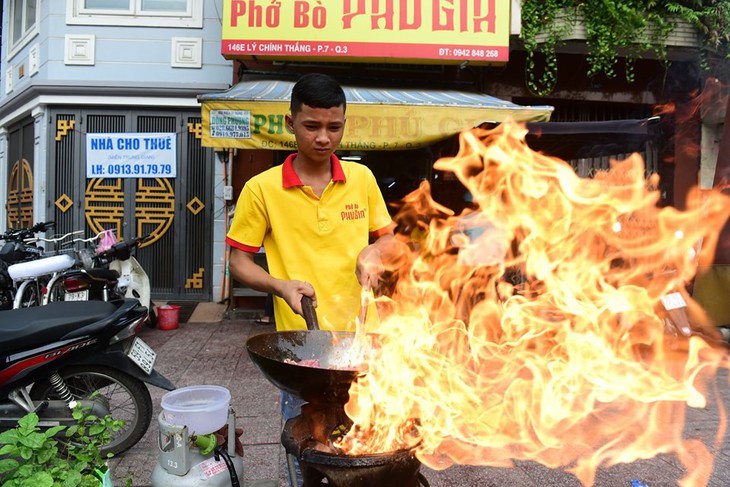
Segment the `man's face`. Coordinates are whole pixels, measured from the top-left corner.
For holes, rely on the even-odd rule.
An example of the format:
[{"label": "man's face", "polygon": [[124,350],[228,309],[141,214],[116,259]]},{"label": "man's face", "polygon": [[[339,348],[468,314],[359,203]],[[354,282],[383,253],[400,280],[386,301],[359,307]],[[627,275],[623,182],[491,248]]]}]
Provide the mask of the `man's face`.
[{"label": "man's face", "polygon": [[328,161],[340,143],[343,137],[345,124],[345,115],[343,106],[328,108],[314,108],[307,105],[302,105],[301,110],[293,116],[287,115],[286,120],[288,128],[294,133],[299,153],[312,162],[321,163]]}]

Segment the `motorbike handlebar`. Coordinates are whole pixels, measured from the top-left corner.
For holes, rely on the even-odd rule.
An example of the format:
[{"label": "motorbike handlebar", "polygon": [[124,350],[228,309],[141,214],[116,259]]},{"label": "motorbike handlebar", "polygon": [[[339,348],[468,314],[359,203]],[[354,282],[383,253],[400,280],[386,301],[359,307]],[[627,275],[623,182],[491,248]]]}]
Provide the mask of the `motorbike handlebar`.
[{"label": "motorbike handlebar", "polygon": [[40,222],[35,224],[30,230],[34,233],[44,232],[52,229],[55,228],[55,221],[50,221],[48,222]]},{"label": "motorbike handlebar", "polygon": [[120,260],[127,260],[131,255],[132,249],[136,248],[146,240],[149,238],[149,234],[139,237],[133,238],[129,240],[116,243],[108,249],[98,253],[92,258],[96,261],[113,260],[117,259]]},{"label": "motorbike handlebar", "polygon": [[81,242],[84,243],[88,243],[99,240],[106,232],[106,230],[104,230],[93,236],[85,239],[81,238],[77,238],[73,239],[71,243]]},{"label": "motorbike handlebar", "polygon": [[80,234],[78,233],[83,233],[83,229],[78,231],[70,232],[64,235],[53,237],[48,239],[41,237],[35,237],[23,240],[27,243],[33,243],[39,241],[50,243],[58,243],[73,235]]},{"label": "motorbike handlebar", "polygon": [[48,222],[39,222],[35,224],[30,228],[8,229],[3,233],[1,238],[5,240],[24,240],[35,235],[37,233],[44,232],[53,228],[55,228],[55,221],[50,221]]}]

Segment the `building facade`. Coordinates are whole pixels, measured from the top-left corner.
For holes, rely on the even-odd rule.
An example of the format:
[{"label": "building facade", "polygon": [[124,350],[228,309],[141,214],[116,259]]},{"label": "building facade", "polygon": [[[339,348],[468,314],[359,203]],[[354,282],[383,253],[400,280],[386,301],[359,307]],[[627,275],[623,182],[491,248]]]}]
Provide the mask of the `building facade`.
[{"label": "building facade", "polygon": [[[0,170],[6,182],[0,186],[0,215],[9,227],[26,226],[38,221],[56,220],[58,234],[83,229],[88,237],[111,227],[123,238],[150,234],[150,242],[137,253],[151,280],[154,299],[188,299],[222,301],[236,295],[226,271],[225,231],[238,193],[248,178],[283,160],[293,147],[251,149],[227,145],[209,147],[203,141],[206,104],[235,84],[258,76],[287,82],[308,71],[328,72],[347,85],[382,87],[386,96],[398,99],[398,87],[427,94],[435,90],[492,95],[498,103],[554,107],[550,120],[562,122],[587,122],[648,118],[661,105],[677,101],[675,113],[664,117],[659,136],[640,147],[650,171],[661,174],[663,202],[681,207],[684,195],[698,182],[711,187],[725,110],[698,109],[691,94],[706,88],[697,61],[697,38],[693,30],[679,29],[668,47],[669,66],[649,57],[637,60],[635,81],[585,76],[585,33],[578,30],[557,50],[561,73],[552,94],[538,98],[525,87],[525,54],[520,41],[520,0],[496,1],[496,14],[478,9],[479,2],[458,2],[474,6],[465,18],[450,0],[412,4],[441,5],[447,14],[439,28],[493,29],[500,37],[488,51],[498,57],[499,63],[473,63],[445,58],[466,50],[466,46],[403,62],[345,56],[347,47],[357,47],[339,25],[325,30],[323,13],[356,7],[363,11],[341,12],[352,26],[363,21],[354,41],[376,42],[389,25],[387,12],[365,14],[365,9],[391,2],[336,2],[324,6],[312,0],[297,2],[292,25],[303,25],[298,33],[280,29],[292,4],[247,0],[3,0],[0,78]],[[342,153],[371,166],[387,198],[393,203],[426,178],[441,198],[462,200],[432,167],[433,160],[457,149],[454,138],[414,150],[370,150],[364,145]],[[141,164],[143,174],[114,174],[98,178],[90,167],[87,134],[147,134],[174,134],[175,177],[160,177]],[[608,166],[610,155],[588,156],[571,161],[582,176]],[[235,41],[240,29],[248,40],[260,36],[267,51],[254,56],[245,53],[255,46]],[[390,44],[372,47],[385,55],[402,47],[390,31]],[[433,32],[415,39],[421,50],[441,33]],[[388,117],[370,118],[380,131],[390,128]],[[329,55],[302,53],[306,40]],[[400,25],[413,24],[415,16],[390,17]],[[416,119],[407,114],[411,107],[399,114],[411,123]],[[293,56],[270,56],[277,48]],[[260,293],[238,290],[244,296],[260,297]],[[318,36],[331,37],[329,43],[316,43]],[[399,128],[393,137],[408,142]],[[386,111],[398,113],[397,100]],[[626,154],[617,146],[614,156]]]},{"label": "building facade", "polygon": [[[216,241],[222,242],[223,234],[216,234],[216,222],[221,220],[222,202],[221,168],[213,151],[200,145],[200,110],[196,96],[229,87],[232,66],[220,54],[222,0],[137,1],[133,0],[4,0],[3,9],[0,99],[0,169],[6,184],[0,185],[0,198],[5,202],[0,211],[6,227],[27,226],[39,221],[55,221],[58,235],[82,229],[87,237],[111,227],[121,239],[149,234],[149,241],[138,250],[137,258],[150,276],[154,298],[213,300],[221,285],[222,268],[215,268]],[[172,140],[169,164],[175,177],[159,177],[150,165],[117,166],[139,170],[140,175],[119,173],[96,177],[87,166],[87,134],[128,134],[144,141],[144,133],[167,134]]]}]

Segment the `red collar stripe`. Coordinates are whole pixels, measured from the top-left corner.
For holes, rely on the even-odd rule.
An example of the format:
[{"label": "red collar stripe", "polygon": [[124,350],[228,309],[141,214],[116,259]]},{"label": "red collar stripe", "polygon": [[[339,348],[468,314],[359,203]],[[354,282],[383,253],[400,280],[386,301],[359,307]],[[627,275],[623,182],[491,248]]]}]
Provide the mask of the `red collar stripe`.
[{"label": "red collar stripe", "polygon": [[[282,171],[282,186],[286,189],[294,187],[303,186],[303,184],[293,168],[293,161],[297,154],[292,154],[287,157],[283,164]],[[332,178],[333,182],[346,182],[346,178],[339,160],[334,154],[331,156]]]}]

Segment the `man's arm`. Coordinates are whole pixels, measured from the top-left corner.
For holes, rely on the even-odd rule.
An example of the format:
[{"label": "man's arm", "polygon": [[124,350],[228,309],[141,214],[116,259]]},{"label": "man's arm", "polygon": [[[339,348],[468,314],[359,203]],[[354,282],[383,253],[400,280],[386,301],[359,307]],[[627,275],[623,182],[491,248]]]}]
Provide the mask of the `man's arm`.
[{"label": "man's arm", "polygon": [[273,277],[254,261],[254,253],[244,251],[232,246],[229,262],[229,272],[234,279],[245,286],[255,290],[271,294],[283,298],[296,314],[302,314],[301,299],[303,295],[309,296],[313,301],[315,308],[317,303],[314,288],[308,283],[296,280],[281,280]]}]

